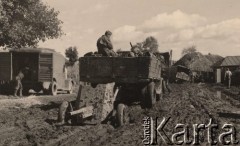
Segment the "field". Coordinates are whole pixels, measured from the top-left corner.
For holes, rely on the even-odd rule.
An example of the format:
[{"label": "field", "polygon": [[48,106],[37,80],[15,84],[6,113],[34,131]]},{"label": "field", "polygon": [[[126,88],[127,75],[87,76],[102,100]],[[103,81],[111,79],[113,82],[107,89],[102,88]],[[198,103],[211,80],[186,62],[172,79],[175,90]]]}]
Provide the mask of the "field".
[{"label": "field", "polygon": [[[109,124],[87,124],[83,126],[73,126],[69,125],[59,126],[55,125],[57,118],[58,108],[60,103],[65,100],[70,101],[76,99],[76,94],[66,95],[68,94],[63,94],[56,96],[31,96],[29,97],[12,99],[12,97],[4,96],[0,96],[0,145],[82,145],[137,145],[142,145],[143,135],[143,123],[142,119],[147,116],[155,117],[159,117],[160,121],[164,117],[172,117],[165,128],[167,134],[171,134],[176,124],[179,123],[191,125],[194,124],[208,124],[210,119],[220,127],[215,136],[221,132],[221,128],[224,123],[234,124],[237,130],[237,138],[240,139],[240,98],[237,94],[237,89],[229,90],[225,89],[225,87],[219,85],[201,84],[195,84],[186,83],[182,84],[171,84],[172,92],[170,95],[166,95],[155,105],[153,109],[147,110],[142,109],[138,104],[127,108],[127,112],[132,122],[122,127],[116,128]],[[206,142],[206,137],[200,136],[202,143]],[[158,145],[164,145],[160,137],[158,141]]]}]

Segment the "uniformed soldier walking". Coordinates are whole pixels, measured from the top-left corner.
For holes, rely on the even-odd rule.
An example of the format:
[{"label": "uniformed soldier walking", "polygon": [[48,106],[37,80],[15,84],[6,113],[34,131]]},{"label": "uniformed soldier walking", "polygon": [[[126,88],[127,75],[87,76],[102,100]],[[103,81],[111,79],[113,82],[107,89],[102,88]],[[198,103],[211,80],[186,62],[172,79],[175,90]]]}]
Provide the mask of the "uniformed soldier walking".
[{"label": "uniformed soldier walking", "polygon": [[117,56],[117,55],[113,50],[113,46],[111,41],[111,37],[112,33],[110,31],[106,31],[105,34],[100,37],[97,41],[97,43],[98,53],[103,55],[104,56]]},{"label": "uniformed soldier walking", "polygon": [[17,96],[19,90],[19,95],[21,98],[22,94],[23,87],[22,84],[22,80],[24,77],[24,75],[22,71],[19,71],[19,72],[15,79],[16,79],[14,90],[14,96]]}]

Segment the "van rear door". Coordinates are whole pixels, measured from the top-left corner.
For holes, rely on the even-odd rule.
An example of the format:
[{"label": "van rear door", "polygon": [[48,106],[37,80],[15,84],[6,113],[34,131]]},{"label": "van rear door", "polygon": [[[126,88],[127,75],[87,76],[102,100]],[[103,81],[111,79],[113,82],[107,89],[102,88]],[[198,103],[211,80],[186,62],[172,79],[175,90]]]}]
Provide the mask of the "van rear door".
[{"label": "van rear door", "polygon": [[49,81],[50,82],[52,81],[53,71],[53,57],[52,53],[40,53],[39,56],[39,68],[38,81],[43,82]]},{"label": "van rear door", "polygon": [[0,81],[8,81],[12,80],[12,53],[8,52],[1,52],[0,55]]}]

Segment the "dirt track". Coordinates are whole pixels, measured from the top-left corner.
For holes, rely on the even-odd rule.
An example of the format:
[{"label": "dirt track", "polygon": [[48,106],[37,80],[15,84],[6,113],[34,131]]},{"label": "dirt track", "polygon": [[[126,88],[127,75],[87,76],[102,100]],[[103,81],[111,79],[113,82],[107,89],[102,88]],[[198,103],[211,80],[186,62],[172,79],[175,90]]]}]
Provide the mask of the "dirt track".
[{"label": "dirt track", "polygon": [[[143,110],[137,105],[128,108],[128,110],[132,123],[120,128],[114,129],[110,124],[77,126],[55,126],[54,124],[57,118],[57,109],[61,100],[74,100],[77,95],[61,95],[54,97],[33,97],[39,102],[32,102],[33,106],[23,106],[24,102],[14,102],[14,106],[4,104],[6,99],[1,99],[0,104],[4,105],[4,108],[1,108],[0,117],[0,145],[82,145],[142,145],[143,130],[142,125],[142,120],[144,116],[161,117],[171,117],[170,122],[166,128],[167,133],[171,133],[173,128],[177,123],[195,124],[207,124],[211,117],[217,124],[230,123],[235,124],[238,131],[238,137],[240,135],[240,98],[232,95],[225,91],[223,87],[219,86],[191,84],[172,84],[173,93],[171,95],[167,95],[150,110]],[[160,140],[158,144],[163,145]],[[216,91],[223,91],[221,94]],[[239,113],[239,114],[232,114],[230,113]]]}]

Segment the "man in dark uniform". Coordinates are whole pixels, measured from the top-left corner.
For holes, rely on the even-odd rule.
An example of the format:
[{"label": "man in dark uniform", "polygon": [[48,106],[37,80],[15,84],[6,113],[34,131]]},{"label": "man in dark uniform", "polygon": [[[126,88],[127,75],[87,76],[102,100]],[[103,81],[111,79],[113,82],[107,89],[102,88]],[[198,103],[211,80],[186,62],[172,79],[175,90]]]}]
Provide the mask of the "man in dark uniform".
[{"label": "man in dark uniform", "polygon": [[97,43],[98,53],[103,55],[104,56],[117,56],[117,55],[113,50],[113,46],[111,42],[111,37],[112,33],[110,31],[106,31],[104,36],[103,34],[97,41]]},{"label": "man in dark uniform", "polygon": [[14,90],[14,96],[17,96],[18,90],[19,92],[19,96],[22,96],[22,91],[23,89],[22,82],[21,82],[24,77],[24,75],[22,71],[19,71],[19,72],[15,79],[16,79]]}]

